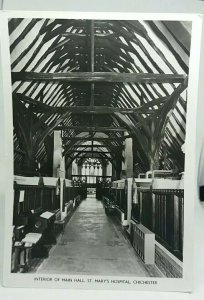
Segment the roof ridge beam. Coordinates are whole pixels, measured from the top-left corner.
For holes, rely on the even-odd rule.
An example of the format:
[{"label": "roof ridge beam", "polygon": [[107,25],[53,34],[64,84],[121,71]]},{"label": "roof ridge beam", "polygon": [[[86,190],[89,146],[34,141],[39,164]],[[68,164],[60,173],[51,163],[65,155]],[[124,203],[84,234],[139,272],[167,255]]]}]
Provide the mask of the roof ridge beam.
[{"label": "roof ridge beam", "polygon": [[103,131],[103,132],[105,131],[109,132],[110,131],[123,132],[127,131],[127,129],[123,127],[110,127],[94,126],[60,126],[54,129],[57,130],[61,130],[65,131],[70,130],[81,131],[85,132],[86,131]]},{"label": "roof ridge beam", "polygon": [[40,81],[44,82],[47,81],[51,81],[55,82],[55,81],[78,82],[124,82],[149,83],[182,83],[187,76],[184,74],[166,74],[144,73],[128,73],[106,72],[78,72],[56,73],[29,72],[12,72],[12,82],[19,81]]}]

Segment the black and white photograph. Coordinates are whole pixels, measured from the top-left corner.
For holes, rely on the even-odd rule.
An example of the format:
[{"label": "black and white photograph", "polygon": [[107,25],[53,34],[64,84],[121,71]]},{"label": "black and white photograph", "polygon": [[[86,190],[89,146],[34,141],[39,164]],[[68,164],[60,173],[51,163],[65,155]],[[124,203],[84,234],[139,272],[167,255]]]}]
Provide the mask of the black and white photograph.
[{"label": "black and white photograph", "polygon": [[194,106],[190,82],[193,20],[178,17],[172,18],[107,18],[95,17],[73,18],[9,17],[7,23],[9,50],[10,99],[12,110],[12,194],[7,210],[10,224],[6,266],[10,280],[17,277],[21,284],[29,278],[34,285],[41,281],[52,281],[58,278],[62,286],[86,284],[98,286],[120,284],[123,288],[137,289],[146,284],[150,290],[160,279],[165,280],[164,289],[171,280],[188,280],[186,245],[190,243],[191,233],[186,231],[185,225],[192,206],[185,193],[187,141],[186,144],[189,108]]}]

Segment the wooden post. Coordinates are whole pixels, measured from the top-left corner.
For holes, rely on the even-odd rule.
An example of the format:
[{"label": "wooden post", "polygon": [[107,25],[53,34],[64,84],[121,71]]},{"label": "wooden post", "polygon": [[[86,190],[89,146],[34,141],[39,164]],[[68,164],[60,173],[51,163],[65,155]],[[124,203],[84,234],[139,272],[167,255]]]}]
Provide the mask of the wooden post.
[{"label": "wooden post", "polygon": [[155,216],[156,218],[155,209],[155,195],[156,194],[152,193],[152,231],[155,232]]},{"label": "wooden post", "polygon": [[150,144],[151,142],[150,147],[150,154],[149,152],[150,158],[150,171],[152,171],[153,173],[154,167],[154,158],[155,142],[155,134],[154,136],[155,130],[155,122],[154,117],[151,122],[151,135]]},{"label": "wooden post", "polygon": [[142,204],[143,200],[143,194],[140,190],[140,192],[138,192],[139,198],[140,214],[139,219],[140,223],[142,223],[142,208],[143,202]]},{"label": "wooden post", "polygon": [[131,219],[132,203],[132,183],[133,178],[129,178],[127,179],[128,183],[127,199],[127,222],[129,226],[130,224]]},{"label": "wooden post", "polygon": [[82,165],[78,165],[78,175],[82,175]]},{"label": "wooden post", "polygon": [[179,248],[179,200],[178,196],[174,195],[174,250],[176,250],[176,252]]},{"label": "wooden post", "polygon": [[102,176],[106,176],[107,168],[108,167],[104,164],[102,167]]},{"label": "wooden post", "polygon": [[64,210],[63,203],[64,189],[64,179],[60,178],[60,215],[62,220],[63,216],[63,212]]},{"label": "wooden post", "polygon": [[[94,45],[94,20],[91,20],[90,23],[90,44],[91,42],[90,49],[90,67],[92,74],[94,71],[94,57],[95,53],[93,52],[95,52]],[[94,90],[95,86],[93,81],[91,84],[91,93],[90,102],[90,106],[94,106]]]},{"label": "wooden post", "polygon": [[54,131],[54,144],[53,161],[53,177],[61,177],[65,178],[65,169],[63,161],[64,159],[62,156],[62,143],[61,132],[59,131]]}]

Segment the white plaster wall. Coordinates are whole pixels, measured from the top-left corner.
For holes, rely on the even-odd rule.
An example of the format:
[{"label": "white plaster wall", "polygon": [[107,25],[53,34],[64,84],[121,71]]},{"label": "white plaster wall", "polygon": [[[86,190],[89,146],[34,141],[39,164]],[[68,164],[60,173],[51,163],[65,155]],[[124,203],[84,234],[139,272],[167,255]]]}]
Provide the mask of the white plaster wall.
[{"label": "white plaster wall", "polygon": [[[126,139],[125,140],[125,152],[124,150],[125,163],[124,168],[126,172],[126,176],[129,177],[131,177],[133,173],[133,145],[132,138],[128,138]],[[127,132],[126,135],[128,134]]]},{"label": "white plaster wall", "polygon": [[54,131],[54,143],[53,160],[53,177],[58,177],[65,178],[65,162],[63,157],[62,156],[62,143],[61,132],[59,131]]},{"label": "white plaster wall", "polygon": [[106,168],[106,176],[112,176],[112,165],[109,161]]},{"label": "white plaster wall", "polygon": [[72,162],[72,175],[78,175],[78,167],[75,160]]}]

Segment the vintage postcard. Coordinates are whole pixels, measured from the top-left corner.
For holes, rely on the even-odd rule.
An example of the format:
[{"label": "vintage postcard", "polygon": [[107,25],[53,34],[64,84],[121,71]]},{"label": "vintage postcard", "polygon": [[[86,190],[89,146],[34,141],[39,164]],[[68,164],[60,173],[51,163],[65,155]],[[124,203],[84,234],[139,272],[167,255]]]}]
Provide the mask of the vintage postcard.
[{"label": "vintage postcard", "polygon": [[6,191],[4,267],[4,286],[20,287],[73,288],[175,291],[190,291],[192,287],[193,212],[194,193],[190,186],[195,174],[195,160],[194,156],[198,77],[202,20],[197,14],[74,13],[40,12],[3,12],[1,18],[1,51],[2,55],[5,128],[6,144]]}]

